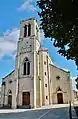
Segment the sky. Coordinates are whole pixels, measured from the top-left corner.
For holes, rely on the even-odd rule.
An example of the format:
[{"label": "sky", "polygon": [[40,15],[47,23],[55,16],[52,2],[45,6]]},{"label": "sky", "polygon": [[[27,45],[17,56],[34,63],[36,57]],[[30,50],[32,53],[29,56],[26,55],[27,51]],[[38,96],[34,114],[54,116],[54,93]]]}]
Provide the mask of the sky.
[{"label": "sky", "polygon": [[[40,23],[40,19],[38,15],[39,8],[36,5],[36,0],[0,0],[0,83],[3,77],[4,77],[13,70],[15,69],[15,59],[17,48],[17,44],[19,37],[20,25],[20,21],[23,20],[30,18],[34,18],[33,17],[37,18],[38,22],[39,23]],[[41,31],[41,40],[42,46],[48,48],[49,53],[52,59],[55,64],[56,65],[60,67],[60,68],[67,69],[69,70],[72,77],[74,77],[76,77],[78,74],[77,68],[74,62],[74,61],[69,60],[68,62],[63,56],[61,56],[57,53],[58,49],[57,49],[53,46],[52,41],[48,38],[45,39],[43,31]],[[73,79],[73,86],[75,89],[75,83],[74,78]]]}]

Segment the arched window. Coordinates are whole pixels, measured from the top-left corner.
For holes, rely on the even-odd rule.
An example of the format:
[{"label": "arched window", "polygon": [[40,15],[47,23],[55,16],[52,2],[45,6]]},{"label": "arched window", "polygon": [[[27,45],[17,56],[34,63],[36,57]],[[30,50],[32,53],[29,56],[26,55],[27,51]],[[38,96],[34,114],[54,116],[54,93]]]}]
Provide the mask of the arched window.
[{"label": "arched window", "polygon": [[9,88],[8,92],[8,96],[10,94],[12,94],[12,92]]},{"label": "arched window", "polygon": [[24,60],[23,67],[23,75],[29,75],[30,73],[30,63],[28,59],[29,58],[25,58]]},{"label": "arched window", "polygon": [[12,105],[12,92],[9,88],[8,93],[8,105],[11,109]]},{"label": "arched window", "polygon": [[28,36],[27,35],[27,25],[25,25],[24,28],[24,37]]},{"label": "arched window", "polygon": [[28,36],[32,35],[31,34],[31,24],[29,24],[28,27]]}]

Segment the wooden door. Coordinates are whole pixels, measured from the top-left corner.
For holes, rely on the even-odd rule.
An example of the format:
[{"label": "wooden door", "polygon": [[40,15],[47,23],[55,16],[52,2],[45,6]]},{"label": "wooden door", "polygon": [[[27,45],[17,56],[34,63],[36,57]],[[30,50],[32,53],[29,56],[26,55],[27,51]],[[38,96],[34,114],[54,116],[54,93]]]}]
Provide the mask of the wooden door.
[{"label": "wooden door", "polygon": [[62,93],[58,93],[57,96],[58,104],[63,104],[63,94]]},{"label": "wooden door", "polygon": [[29,105],[30,103],[30,92],[23,92],[23,100],[22,98],[23,102],[23,105]]},{"label": "wooden door", "polygon": [[11,109],[12,103],[12,95],[8,95],[8,105]]}]

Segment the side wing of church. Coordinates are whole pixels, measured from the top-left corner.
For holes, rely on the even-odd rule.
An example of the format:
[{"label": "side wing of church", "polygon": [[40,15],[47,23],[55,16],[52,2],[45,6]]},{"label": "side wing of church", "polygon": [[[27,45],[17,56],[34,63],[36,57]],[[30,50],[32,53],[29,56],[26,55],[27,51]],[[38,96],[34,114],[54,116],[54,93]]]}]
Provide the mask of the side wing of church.
[{"label": "side wing of church", "polygon": [[20,33],[19,40],[17,46],[17,50],[16,63],[15,70],[10,73],[10,74],[3,78],[2,82],[2,86],[1,91],[2,89],[2,95],[1,102],[2,106],[6,107],[15,108],[19,107],[20,108],[25,108],[29,107],[34,108],[39,107],[43,105],[56,104],[61,104],[66,103],[64,104],[70,103],[68,102],[72,100],[72,83],[70,79],[70,72],[59,68],[56,66],[55,66],[50,57],[46,48],[41,48],[40,33],[39,27],[37,23],[36,19],[27,19],[29,20],[25,20],[21,21],[20,26]]}]

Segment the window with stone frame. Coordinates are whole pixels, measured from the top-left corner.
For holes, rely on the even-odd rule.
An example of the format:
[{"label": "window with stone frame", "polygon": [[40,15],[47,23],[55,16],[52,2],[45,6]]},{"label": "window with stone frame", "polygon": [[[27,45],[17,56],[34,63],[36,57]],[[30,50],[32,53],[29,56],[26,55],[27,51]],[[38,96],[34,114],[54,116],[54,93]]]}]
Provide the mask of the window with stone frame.
[{"label": "window with stone frame", "polygon": [[23,75],[30,75],[30,63],[28,59],[29,58],[25,58],[23,64]]},{"label": "window with stone frame", "polygon": [[27,35],[27,25],[25,25],[24,28],[24,37],[28,36]]},{"label": "window with stone frame", "polygon": [[12,80],[10,80],[9,83],[10,85],[12,82]]},{"label": "window with stone frame", "polygon": [[45,74],[46,76],[46,71]]},{"label": "window with stone frame", "polygon": [[55,77],[57,78],[55,79],[60,80],[60,76],[59,75]]},{"label": "window with stone frame", "polygon": [[12,92],[9,88],[8,93],[8,94],[12,94]]},{"label": "window with stone frame", "polygon": [[46,65],[46,61],[44,61],[45,66]]},{"label": "window with stone frame", "polygon": [[45,87],[47,87],[47,84],[45,84]]},{"label": "window with stone frame", "polygon": [[46,96],[46,99],[48,99],[48,96]]},{"label": "window with stone frame", "polygon": [[28,36],[32,35],[31,34],[31,24],[29,24],[28,27]]}]

